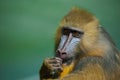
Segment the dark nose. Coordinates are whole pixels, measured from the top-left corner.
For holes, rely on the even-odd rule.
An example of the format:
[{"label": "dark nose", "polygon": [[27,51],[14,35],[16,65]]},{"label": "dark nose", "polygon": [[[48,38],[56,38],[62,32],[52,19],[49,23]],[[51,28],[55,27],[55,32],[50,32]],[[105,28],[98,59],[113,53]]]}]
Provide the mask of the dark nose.
[{"label": "dark nose", "polygon": [[56,51],[58,55],[62,57],[63,56],[67,55],[67,52],[63,51],[59,49]]}]

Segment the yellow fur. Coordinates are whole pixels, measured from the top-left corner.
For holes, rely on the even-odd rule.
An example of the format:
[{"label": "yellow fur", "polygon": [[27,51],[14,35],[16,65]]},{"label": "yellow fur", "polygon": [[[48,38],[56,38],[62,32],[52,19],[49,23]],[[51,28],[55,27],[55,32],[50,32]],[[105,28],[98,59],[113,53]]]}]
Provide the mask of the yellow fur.
[{"label": "yellow fur", "polygon": [[69,65],[63,65],[63,71],[60,75],[60,77],[61,79],[71,72],[72,71],[74,67],[74,63],[72,63],[68,66]]}]

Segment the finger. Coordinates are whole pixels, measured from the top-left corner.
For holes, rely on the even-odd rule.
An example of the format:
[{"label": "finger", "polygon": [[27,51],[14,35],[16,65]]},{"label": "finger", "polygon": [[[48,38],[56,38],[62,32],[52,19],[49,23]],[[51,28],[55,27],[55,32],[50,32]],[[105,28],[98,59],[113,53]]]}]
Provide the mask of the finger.
[{"label": "finger", "polygon": [[57,60],[62,61],[62,59],[58,57],[53,57]]},{"label": "finger", "polygon": [[53,64],[57,64],[57,63],[62,65],[62,62],[58,60],[49,60],[48,63]]},{"label": "finger", "polygon": [[62,59],[57,57],[52,57],[54,58],[47,58],[53,60],[57,60],[62,61]]},{"label": "finger", "polygon": [[63,70],[63,68],[59,66],[55,66],[50,70],[54,70],[62,72]]}]

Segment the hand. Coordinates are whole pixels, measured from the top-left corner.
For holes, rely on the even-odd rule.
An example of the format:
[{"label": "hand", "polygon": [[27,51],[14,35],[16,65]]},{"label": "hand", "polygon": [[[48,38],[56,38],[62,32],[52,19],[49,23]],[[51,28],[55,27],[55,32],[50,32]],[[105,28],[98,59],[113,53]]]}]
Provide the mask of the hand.
[{"label": "hand", "polygon": [[43,63],[43,65],[41,69],[42,74],[41,72],[41,74],[48,77],[49,75],[49,78],[58,78],[58,77],[63,70],[62,65],[62,59],[58,58],[59,57],[56,57],[52,58],[46,58]]}]

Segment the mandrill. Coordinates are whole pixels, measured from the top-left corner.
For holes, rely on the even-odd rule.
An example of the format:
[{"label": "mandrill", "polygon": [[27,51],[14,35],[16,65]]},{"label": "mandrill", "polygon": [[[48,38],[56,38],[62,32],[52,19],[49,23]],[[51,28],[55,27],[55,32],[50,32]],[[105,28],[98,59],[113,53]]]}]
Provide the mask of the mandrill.
[{"label": "mandrill", "polygon": [[43,62],[42,66],[40,70],[40,79],[43,80],[120,80],[120,55],[118,49],[117,49],[115,44],[112,40],[108,33],[105,31],[103,27],[101,27],[98,21],[95,16],[85,10],[77,8],[73,8],[62,20],[60,23],[59,27],[58,27],[55,39],[55,52],[54,57],[50,58],[46,58]]}]

